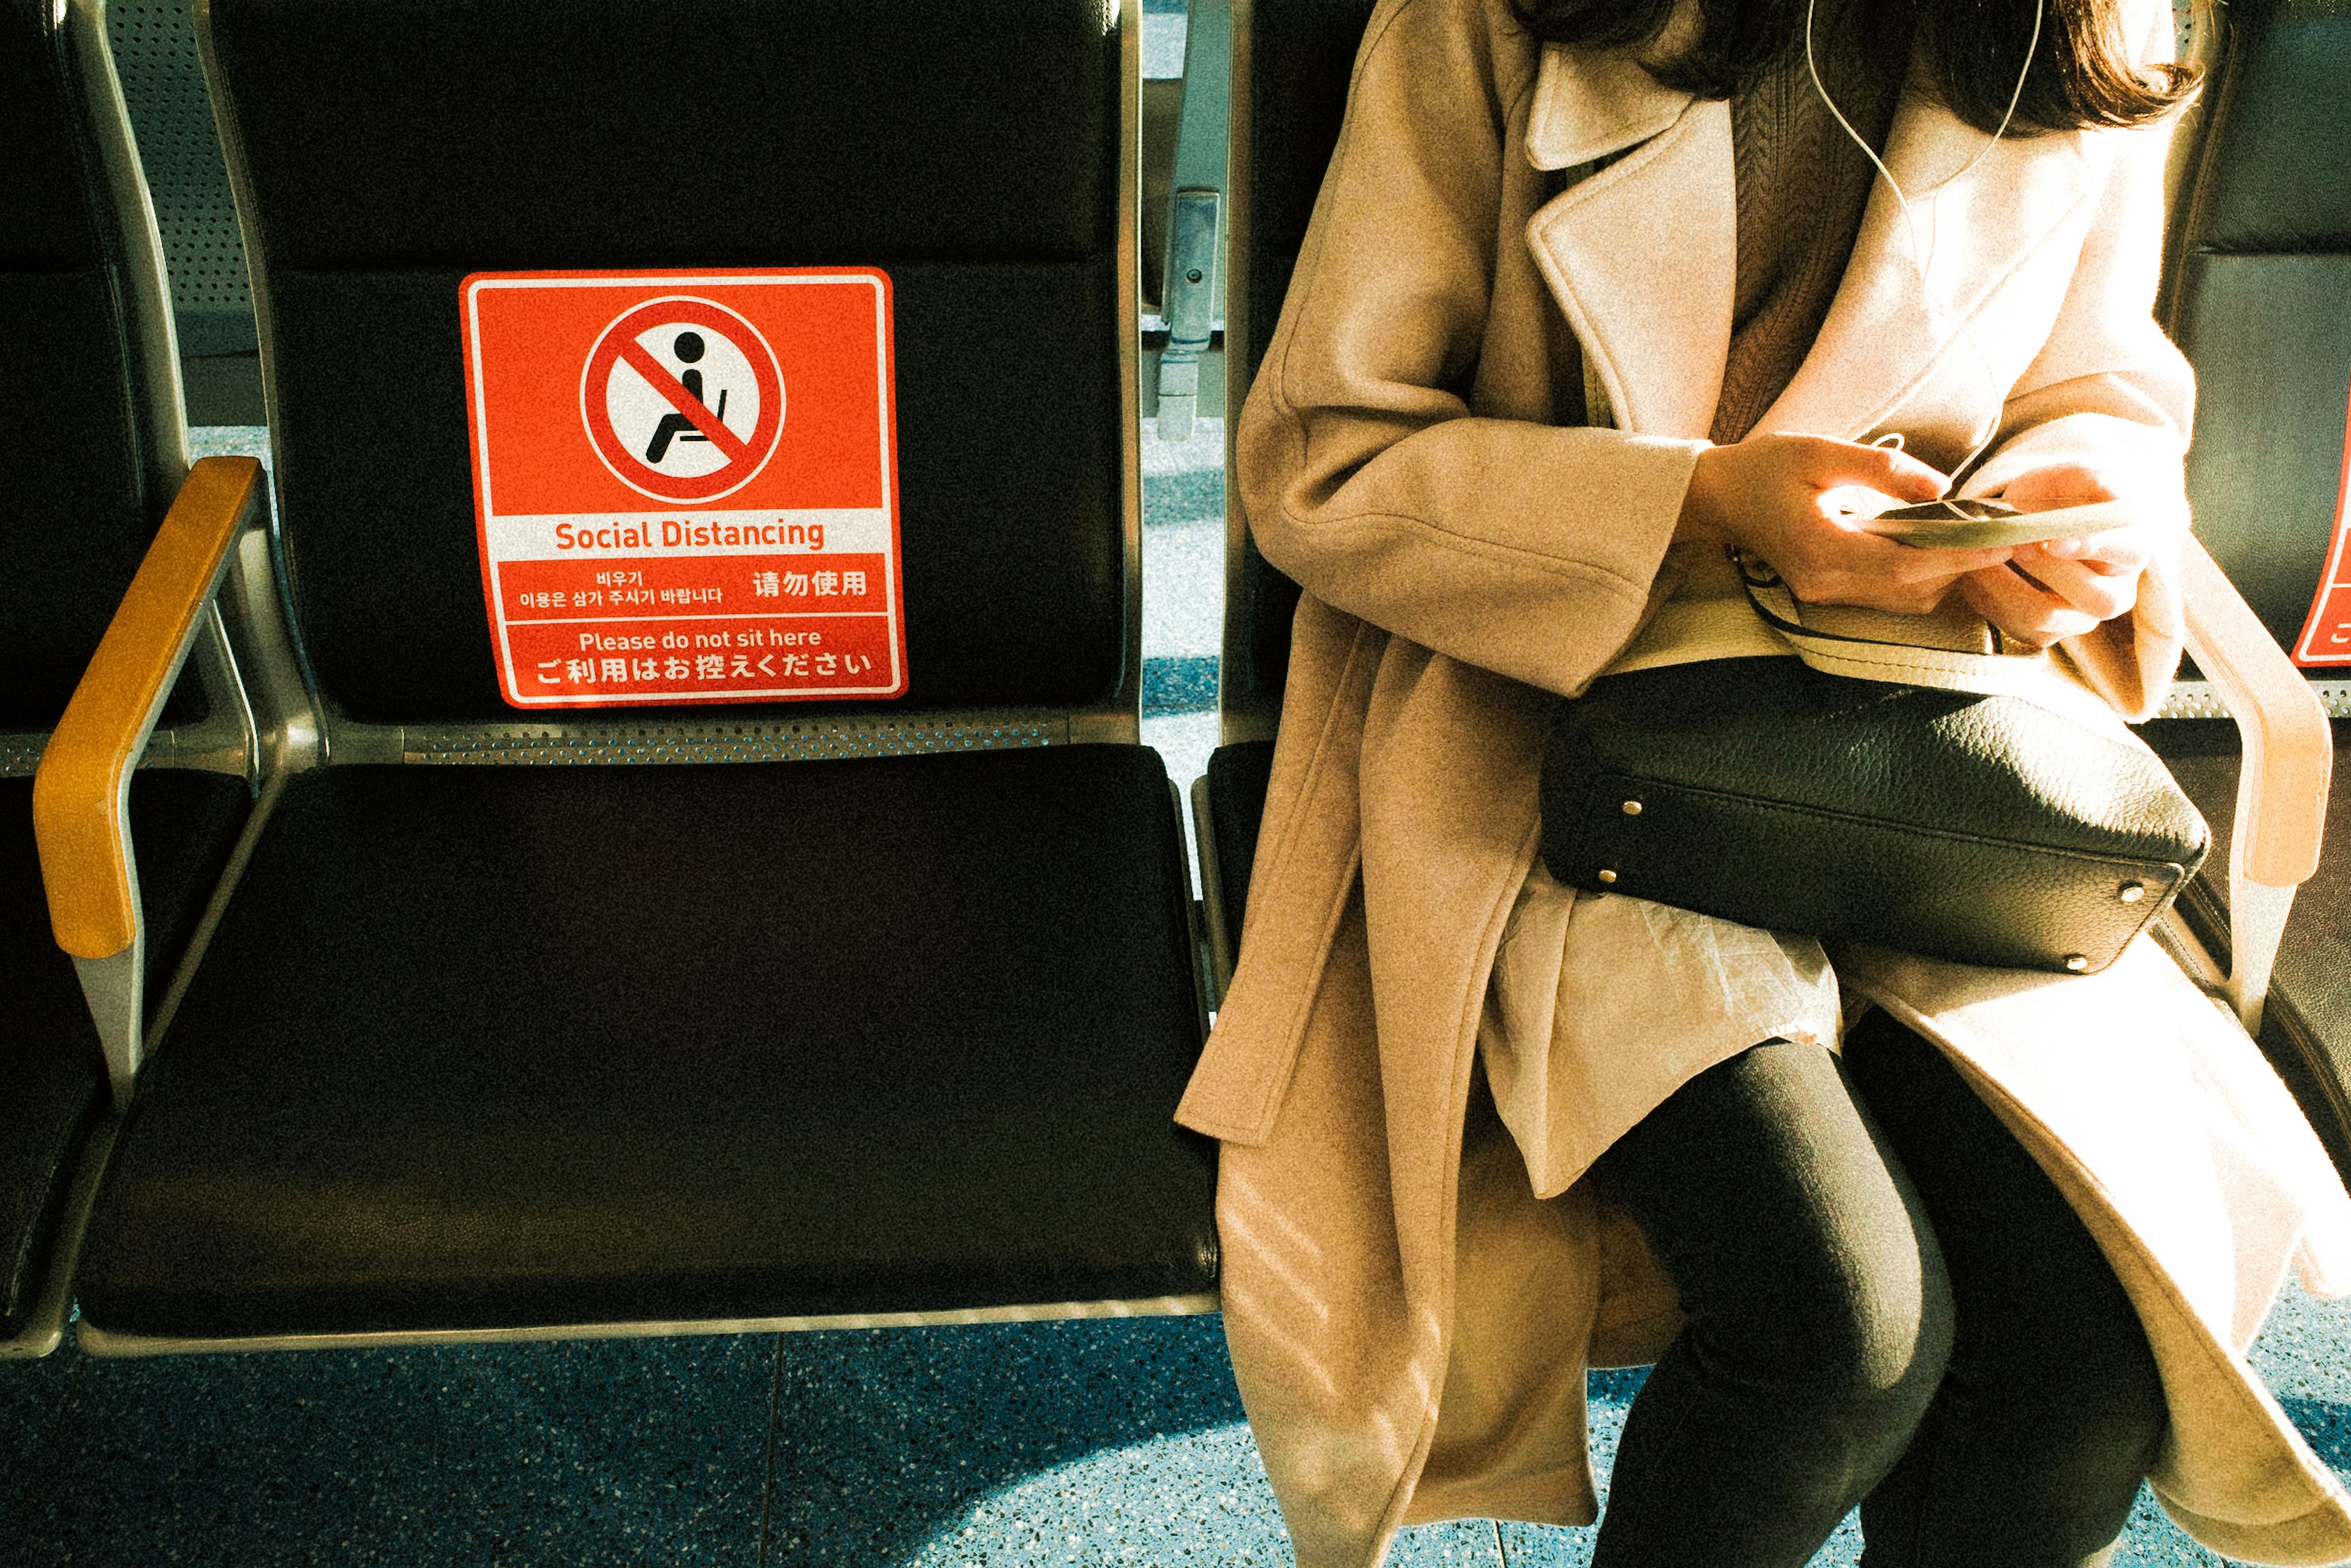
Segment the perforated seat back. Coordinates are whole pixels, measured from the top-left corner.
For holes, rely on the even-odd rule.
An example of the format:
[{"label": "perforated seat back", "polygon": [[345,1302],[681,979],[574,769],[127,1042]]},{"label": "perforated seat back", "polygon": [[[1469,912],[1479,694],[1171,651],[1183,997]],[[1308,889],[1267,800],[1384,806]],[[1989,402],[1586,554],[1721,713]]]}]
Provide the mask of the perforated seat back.
[{"label": "perforated seat back", "polygon": [[128,111],[141,141],[141,160],[164,246],[180,352],[188,357],[252,353],[256,344],[252,306],[234,200],[217,139],[193,35],[191,0],[107,0],[108,31]]},{"label": "perforated seat back", "polygon": [[[1342,127],[1353,59],[1374,6],[1372,0],[1258,0],[1236,10],[1237,48],[1247,51],[1233,89],[1246,103],[1246,135],[1232,152],[1238,288],[1228,295],[1226,351],[1233,377],[1226,405],[1235,418],[1277,323],[1320,188]],[[1286,679],[1291,624],[1300,590],[1244,540],[1228,589],[1228,631],[1223,653],[1220,706],[1228,716],[1250,716],[1269,737]],[[1239,508],[1238,489],[1228,481],[1228,505]]]},{"label": "perforated seat back", "polygon": [[476,559],[460,351],[458,287],[465,273],[487,269],[872,265],[893,277],[910,706],[1084,706],[1119,690],[1125,642],[1119,293],[1120,75],[1113,9],[1100,0],[568,0],[561,5],[455,0],[215,0],[199,20],[253,246],[295,614],[322,690],[354,718],[388,722],[512,718],[495,684]]},{"label": "perforated seat back", "polygon": [[[2227,32],[2199,151],[2176,216],[2165,319],[2198,371],[2199,404],[2188,474],[2199,535],[2282,644],[2296,648],[2327,568],[2343,493],[2346,405],[2351,400],[2351,8],[2327,0],[2239,0],[2226,8]],[[2313,675],[2351,676],[2351,594],[2340,595],[2313,646],[2346,661]]]},{"label": "perforated seat back", "polygon": [[9,451],[7,490],[0,512],[0,729],[46,729],[57,721],[138,564],[159,515],[149,467],[151,453],[126,332],[126,284],[102,192],[76,51],[57,0],[0,0],[0,423]]}]

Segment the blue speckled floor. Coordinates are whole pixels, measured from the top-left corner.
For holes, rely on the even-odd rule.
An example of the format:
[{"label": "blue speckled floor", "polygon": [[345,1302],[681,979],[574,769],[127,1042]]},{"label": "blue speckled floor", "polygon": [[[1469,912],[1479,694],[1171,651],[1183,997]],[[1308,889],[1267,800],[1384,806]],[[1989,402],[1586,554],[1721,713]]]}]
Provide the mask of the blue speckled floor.
[{"label": "blue speckled floor", "polygon": [[[745,1568],[1290,1563],[1278,1514],[1242,1414],[1214,1317],[908,1331],[106,1362],[66,1351],[37,1364],[0,1364],[0,1568],[278,1568],[282,1565],[739,1564]],[[1222,600],[1221,423],[1205,420],[1195,441],[1176,449],[1146,439],[1147,736],[1187,784],[1214,746],[1213,676]],[[2317,1303],[2291,1291],[2254,1354],[2258,1367],[2324,1456],[2351,1477],[2351,1304]],[[1402,1568],[1565,1568],[1588,1562],[1593,1531],[1469,1521],[1407,1531],[1390,1561]],[[2126,1568],[2221,1563],[2181,1537],[2144,1498],[2118,1561]],[[1639,1374],[1593,1378],[1595,1463],[1604,1474]],[[200,450],[259,450],[258,430],[199,432]],[[1849,1521],[1815,1563],[1855,1564],[1860,1541]]]},{"label": "blue speckled floor", "polygon": [[[277,1568],[298,1564],[713,1564],[937,1568],[1290,1563],[1274,1502],[1241,1414],[1217,1319],[1200,1318],[105,1363],[66,1350],[42,1363],[0,1367],[0,1563],[8,1568]],[[2289,1293],[2254,1354],[2256,1364],[2329,1461],[2351,1474],[2351,1308]],[[1468,1521],[1407,1531],[1391,1562],[1402,1568],[1565,1568],[1588,1563],[1593,1531]],[[2193,1546],[2144,1501],[2117,1562],[2126,1568],[2223,1562]],[[1595,1460],[1604,1474],[1638,1373],[1593,1377]],[[1859,1539],[1849,1522],[1815,1563],[1855,1563]]]}]

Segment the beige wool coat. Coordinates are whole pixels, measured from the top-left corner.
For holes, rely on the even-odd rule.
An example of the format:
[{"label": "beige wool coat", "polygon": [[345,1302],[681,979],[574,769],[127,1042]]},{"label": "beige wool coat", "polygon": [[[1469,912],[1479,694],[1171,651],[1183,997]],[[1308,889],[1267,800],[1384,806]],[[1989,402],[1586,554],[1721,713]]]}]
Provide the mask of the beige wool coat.
[{"label": "beige wool coat", "polygon": [[[1402,1524],[1467,1515],[1587,1523],[1596,1512],[1583,1425],[1585,1366],[1650,1360],[1677,1329],[1674,1294],[1635,1228],[1581,1186],[1540,1202],[1472,1068],[1495,946],[1537,849],[1537,760],[1556,697],[1579,693],[1631,640],[1671,585],[1658,571],[1724,373],[1733,295],[1733,167],[1727,105],[1664,88],[1626,57],[1538,46],[1500,0],[1384,0],[1360,49],[1346,120],[1280,321],[1238,429],[1238,486],[1264,555],[1305,588],[1238,969],[1178,1119],[1219,1139],[1224,1313],[1237,1375],[1302,1568],[1370,1568]],[[2190,1533],[2230,1555],[2285,1564],[2351,1559],[2351,1505],[2241,1359],[2290,1266],[2320,1291],[2351,1290],[2351,1204],[2290,1099],[2236,1024],[2144,941],[2099,977],[2022,976],[1855,949],[1835,955],[1843,981],[1936,1040],[2083,1212],[2148,1326],[2174,1419],[2153,1483]],[[1973,492],[2061,460],[2119,465],[2176,490],[2192,389],[2185,365],[2153,325],[2164,133],[2097,131],[2001,142],[1938,199],[1928,304],[1907,256],[1908,230],[1881,184],[1814,351],[1758,427],[1863,438],[1898,429],[1928,462],[1955,463],[1989,416],[2003,428]],[[2158,566],[2133,613],[2070,645],[2077,666],[2126,715],[2148,712],[2179,656],[2174,575]],[[1984,138],[1912,89],[1896,113],[1886,156],[1907,191],[1926,193],[1984,151]],[[1571,332],[1614,411],[1615,430],[1556,425]],[[1623,154],[1546,202],[1546,173]],[[2134,0],[2140,36],[2168,39],[2168,11]]]}]

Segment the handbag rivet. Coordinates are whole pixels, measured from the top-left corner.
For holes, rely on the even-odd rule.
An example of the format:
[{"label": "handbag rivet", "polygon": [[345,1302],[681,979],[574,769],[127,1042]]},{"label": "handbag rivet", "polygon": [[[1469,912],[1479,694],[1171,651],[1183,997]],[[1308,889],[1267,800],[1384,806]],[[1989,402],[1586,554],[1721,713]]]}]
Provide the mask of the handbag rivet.
[{"label": "handbag rivet", "polygon": [[2126,904],[2134,904],[2144,899],[2147,891],[2143,883],[2136,882],[2122,883],[2118,895],[2121,901]]},{"label": "handbag rivet", "polygon": [[1618,879],[1617,872],[1610,869],[1601,869],[1597,873],[1597,880],[1605,884],[1614,884]]},{"label": "handbag rivet", "polygon": [[2085,955],[2075,954],[2067,956],[2064,961],[2064,967],[2068,971],[2078,972],[2085,971],[2089,966],[2089,959]]},{"label": "handbag rivet", "polygon": [[1636,800],[1628,800],[1623,802],[1622,809],[1624,814],[1630,816],[1639,816],[1643,810],[1643,803]]}]

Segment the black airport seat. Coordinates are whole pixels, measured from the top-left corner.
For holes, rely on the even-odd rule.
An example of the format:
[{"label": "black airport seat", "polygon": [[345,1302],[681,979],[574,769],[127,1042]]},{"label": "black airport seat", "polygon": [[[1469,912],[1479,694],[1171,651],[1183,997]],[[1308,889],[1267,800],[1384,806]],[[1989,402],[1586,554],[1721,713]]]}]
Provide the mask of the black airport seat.
[{"label": "black airport seat", "polygon": [[[2295,653],[2333,717],[2337,744],[2351,739],[2351,558],[2344,554],[2346,414],[2351,411],[2351,14],[2313,0],[2241,0],[2219,9],[2213,81],[2205,93],[2201,134],[2175,204],[2163,317],[2198,370],[2199,402],[2188,476],[2199,534],[2281,647]],[[2260,1042],[2321,1134],[2340,1169],[2351,1176],[2351,790],[2337,790],[2328,802],[2328,852],[2295,898],[2278,956]],[[2225,841],[2240,768],[2231,727],[2217,716],[2183,716],[2149,726],[2149,736]],[[2180,910],[2221,967],[2229,963],[2227,879],[2208,874],[2190,886]],[[2211,714],[2189,686],[2173,711]]]},{"label": "black airport seat", "polygon": [[[1196,1311],[1215,1305],[1214,1151],[1169,1120],[1202,1039],[1180,821],[1164,768],[1139,743],[1139,492],[1134,453],[1134,39],[1097,0],[918,0],[917,4],[465,0],[211,0],[198,24],[240,197],[263,332],[285,569],[323,727],[323,764],[287,776],[162,1050],[144,1073],[97,1203],[78,1277],[82,1345],[92,1354]],[[516,712],[501,699],[485,615],[469,459],[459,284],[476,270],[878,267],[893,283],[908,693],[896,702]]]},{"label": "black airport seat", "polygon": [[[158,255],[95,4],[0,0],[0,428],[14,433],[0,519],[0,1356],[38,1354],[58,1343],[78,1197],[77,1176],[106,1121],[109,1063],[74,965],[53,938],[34,837],[34,771],[187,468]],[[215,737],[208,770],[141,770],[130,785],[144,928],[141,989],[158,993],[186,947],[250,806],[242,734],[210,718],[235,708],[235,694],[191,678],[171,714],[172,744]],[[216,645],[204,669],[223,676]]]}]

